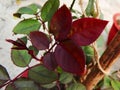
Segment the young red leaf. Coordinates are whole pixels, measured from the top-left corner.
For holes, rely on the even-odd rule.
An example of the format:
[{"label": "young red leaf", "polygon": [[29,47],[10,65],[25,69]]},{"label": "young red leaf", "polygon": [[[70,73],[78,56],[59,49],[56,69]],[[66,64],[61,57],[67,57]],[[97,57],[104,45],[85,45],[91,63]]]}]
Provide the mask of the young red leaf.
[{"label": "young red leaf", "polygon": [[83,46],[88,45],[94,42],[99,36],[102,32],[108,22],[103,20],[92,18],[81,18],[83,19],[79,19],[73,22],[72,25],[72,29],[70,37],[78,46]]},{"label": "young red leaf", "polygon": [[14,45],[19,47],[24,46],[22,43],[9,39],[6,39],[6,41],[12,43]]},{"label": "young red leaf", "polygon": [[27,50],[27,48],[25,47],[13,47],[10,49],[21,50]]},{"label": "young red leaf", "polygon": [[116,24],[113,24],[111,29],[110,30],[108,37],[107,44],[108,46],[109,44],[112,40],[118,31],[118,30],[115,25]]},{"label": "young red leaf", "polygon": [[68,42],[61,43],[61,44],[56,47],[55,52],[55,57],[58,64],[62,69],[68,72],[79,75],[83,75],[85,71],[85,57],[83,52],[81,48],[79,46],[79,48],[73,44],[73,43],[68,41]]},{"label": "young red leaf", "polygon": [[43,63],[48,69],[53,70],[57,67],[57,63],[55,59],[54,53],[52,52],[45,54],[45,56],[43,58]]},{"label": "young red leaf", "polygon": [[29,70],[26,70],[22,75],[21,77],[28,78],[28,74]]},{"label": "young red leaf", "polygon": [[35,31],[30,33],[30,38],[33,45],[39,50],[44,50],[49,48],[50,41],[46,34],[42,33],[44,32]]},{"label": "young red leaf", "polygon": [[64,40],[66,39],[68,34],[70,31],[72,23],[72,17],[69,9],[64,5],[60,8],[60,10],[59,8],[53,16],[50,22],[50,33],[52,33],[55,37],[55,39],[59,41]]},{"label": "young red leaf", "polygon": [[[22,41],[22,40],[18,39],[18,41],[16,41],[10,39],[6,39],[6,41],[11,43],[16,46],[12,47],[12,49],[21,50],[26,50],[27,48],[25,43],[23,42]],[[19,41],[20,40],[20,43]]]}]

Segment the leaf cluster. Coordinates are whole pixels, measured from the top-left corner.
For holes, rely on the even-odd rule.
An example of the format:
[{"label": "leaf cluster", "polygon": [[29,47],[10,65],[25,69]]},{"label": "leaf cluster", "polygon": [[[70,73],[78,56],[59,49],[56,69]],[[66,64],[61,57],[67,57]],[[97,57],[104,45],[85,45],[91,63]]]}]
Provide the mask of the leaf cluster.
[{"label": "leaf cluster", "polygon": [[[19,67],[26,67],[27,69],[25,70],[12,80],[10,79],[9,75],[6,70],[3,66],[0,66],[0,86],[2,87],[6,85],[7,85],[5,90],[86,90],[84,85],[79,82],[76,78],[79,78],[85,75],[87,71],[86,65],[90,64],[92,61],[94,54],[94,49],[89,45],[92,44],[100,36],[104,29],[107,24],[107,21],[99,19],[91,18],[88,17],[80,18],[82,15],[78,18],[76,15],[76,20],[73,15],[72,17],[73,12],[75,14],[75,10],[71,10],[65,5],[59,7],[60,2],[58,1],[60,0],[48,0],[42,7],[36,4],[32,4],[21,8],[13,15],[21,19],[21,21],[14,27],[13,32],[16,35],[23,35],[23,37],[19,38],[16,40],[7,39],[7,41],[13,44],[13,46],[11,50],[11,58],[14,64]],[[94,7],[92,7],[94,0],[90,0],[90,1],[87,8],[86,9],[86,14],[93,16]],[[39,63],[30,67],[31,60],[35,60]],[[22,18],[26,14],[31,16],[32,17],[22,19]],[[39,54],[41,51],[45,52],[41,55],[39,55]]]}]

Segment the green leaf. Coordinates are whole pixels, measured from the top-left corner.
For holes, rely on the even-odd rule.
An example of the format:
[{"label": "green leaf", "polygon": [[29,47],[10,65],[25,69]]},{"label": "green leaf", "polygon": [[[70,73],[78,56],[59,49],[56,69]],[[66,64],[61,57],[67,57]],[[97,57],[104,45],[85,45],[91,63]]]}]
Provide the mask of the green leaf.
[{"label": "green leaf", "polygon": [[41,25],[37,20],[31,19],[27,19],[23,20],[16,25],[13,30],[14,33],[17,34],[28,34],[33,31],[38,31]]},{"label": "green leaf", "polygon": [[37,13],[38,9],[40,9],[40,6],[37,4],[31,4],[25,7],[21,7],[16,13],[21,14],[31,14],[32,15]]},{"label": "green leaf", "polygon": [[119,89],[120,89],[120,81],[115,80],[115,82]]},{"label": "green leaf", "polygon": [[[39,90],[39,88],[37,84],[36,84],[31,80],[23,78],[20,78],[14,82],[13,85],[8,85],[6,89],[7,90]],[[14,88],[13,86],[14,84]]]},{"label": "green leaf", "polygon": [[39,53],[39,49],[38,51],[34,46],[29,46],[29,50],[33,50],[35,55],[37,55]]},{"label": "green leaf", "polygon": [[32,81],[24,78],[21,78],[17,80],[14,82],[15,87],[19,89],[20,90],[39,90],[38,86]]},{"label": "green leaf", "polygon": [[25,67],[30,63],[31,59],[32,59],[30,55],[29,55],[27,50],[13,50],[12,48],[11,53],[11,58],[14,64],[17,66],[21,67]]},{"label": "green leaf", "polygon": [[105,46],[106,42],[104,38],[105,37],[101,35],[97,40],[96,42],[97,42],[98,51],[100,55],[102,55],[104,51],[103,48],[104,50],[104,44]]},{"label": "green leaf", "polygon": [[[20,38],[26,45],[27,43],[27,37],[25,36],[21,38]],[[19,42],[19,41],[18,40],[18,42]]]},{"label": "green leaf", "polygon": [[82,47],[85,53],[86,57],[86,64],[89,64],[91,62],[94,55],[94,49],[92,47],[88,46],[83,46],[85,47]]},{"label": "green leaf", "polygon": [[48,84],[56,80],[57,80],[58,76],[57,78],[57,73],[56,73],[53,71],[48,70],[47,68],[42,65],[38,65],[40,66],[36,66],[30,69],[29,71],[29,75],[28,75],[30,79],[31,79],[38,83],[43,84]]},{"label": "green leaf", "polygon": [[65,72],[62,72],[60,75],[59,81],[64,84],[70,83],[73,79],[73,75],[69,73]]},{"label": "green leaf", "polygon": [[110,87],[111,85],[111,78],[110,80],[109,76],[105,76],[104,79],[104,86],[106,87]]},{"label": "green leaf", "polygon": [[56,86],[56,83],[53,82],[53,83],[42,85],[41,86],[41,87],[48,88],[48,89],[52,88]]},{"label": "green leaf", "polygon": [[93,16],[94,12],[94,2],[96,1],[92,0],[89,0],[87,7],[85,11],[86,11],[87,16]]},{"label": "green leaf", "polygon": [[5,89],[6,90],[16,90],[16,87],[15,89],[14,84],[8,84]]},{"label": "green leaf", "polygon": [[48,0],[44,5],[42,8],[41,13],[41,17],[43,20],[44,21],[50,21],[50,20],[55,12],[58,8],[60,3],[59,0]]},{"label": "green leaf", "polygon": [[[23,37],[17,39],[16,41],[20,43],[21,43],[21,41],[25,43],[23,44],[27,44],[27,36],[23,36]],[[19,41],[19,39],[20,39],[20,40]]]},{"label": "green leaf", "polygon": [[111,84],[114,90],[120,90],[120,89],[116,83],[116,82],[117,81],[113,80],[112,79]]},{"label": "green leaf", "polygon": [[79,83],[75,83],[71,85],[65,90],[86,90],[86,88],[83,84]]},{"label": "green leaf", "polygon": [[57,72],[60,73],[64,72],[63,71],[62,68],[58,66],[57,68]]},{"label": "green leaf", "polygon": [[2,85],[9,80],[10,80],[9,74],[8,73],[6,69],[1,65],[0,66],[0,87]]}]

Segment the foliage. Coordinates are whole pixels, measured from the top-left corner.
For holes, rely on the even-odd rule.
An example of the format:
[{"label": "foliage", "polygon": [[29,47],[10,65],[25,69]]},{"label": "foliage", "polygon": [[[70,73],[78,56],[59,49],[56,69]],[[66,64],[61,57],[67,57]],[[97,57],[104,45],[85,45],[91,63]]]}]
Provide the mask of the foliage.
[{"label": "foliage", "polygon": [[[70,9],[65,5],[59,6],[59,0],[48,0],[42,7],[36,4],[32,4],[21,8],[13,15],[21,19],[21,21],[14,27],[13,32],[13,33],[17,35],[20,34],[24,36],[25,37],[18,38],[16,41],[9,39],[6,40],[14,45],[13,46],[11,50],[11,58],[14,64],[19,67],[26,67],[26,70],[25,70],[12,80],[11,80],[7,71],[3,66],[0,66],[0,87],[2,87],[6,85],[6,89],[4,90],[86,90],[85,86],[80,82],[81,81],[76,78],[81,78],[87,74],[87,68],[86,66],[92,63],[92,59],[94,58],[94,48],[90,45],[96,41],[103,31],[108,22],[108,21],[103,20],[94,18],[96,13],[95,14],[94,0],[89,0],[88,6],[87,7],[85,11],[87,16],[92,16],[90,17],[84,17],[83,14],[79,14],[79,19],[77,15],[76,17],[75,15],[76,19],[72,15],[76,11],[78,10],[73,10],[71,6]],[[109,78],[105,78],[105,79],[104,83],[109,86],[109,82],[111,84],[113,88],[120,88],[119,86],[119,82],[114,80],[109,80]],[[38,64],[31,66],[30,65],[31,60],[35,60],[38,61]],[[31,18],[27,18],[23,19],[21,17],[25,15],[23,14],[31,15]],[[38,56],[40,51],[44,51],[44,55]],[[116,85],[117,82],[117,87]]]}]

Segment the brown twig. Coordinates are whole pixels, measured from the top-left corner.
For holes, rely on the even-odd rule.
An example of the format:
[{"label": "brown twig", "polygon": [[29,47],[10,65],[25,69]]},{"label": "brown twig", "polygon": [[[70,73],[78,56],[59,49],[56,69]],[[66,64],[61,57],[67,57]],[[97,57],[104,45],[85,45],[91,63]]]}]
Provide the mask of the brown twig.
[{"label": "brown twig", "polygon": [[83,15],[86,17],[86,14],[83,7],[83,0],[79,0],[79,4]]},{"label": "brown twig", "polygon": [[[119,57],[120,53],[120,32],[119,30],[115,37],[109,45],[105,51],[102,56],[101,56],[99,61],[101,66],[104,70],[105,72],[106,70],[106,72],[110,70],[111,66],[115,63],[113,62],[116,62],[118,57]],[[86,86],[87,90],[93,90],[93,89],[97,84],[104,76],[104,74],[99,68],[97,63],[92,69],[90,73],[88,75],[86,79],[87,80],[84,80],[83,84]]]}]

